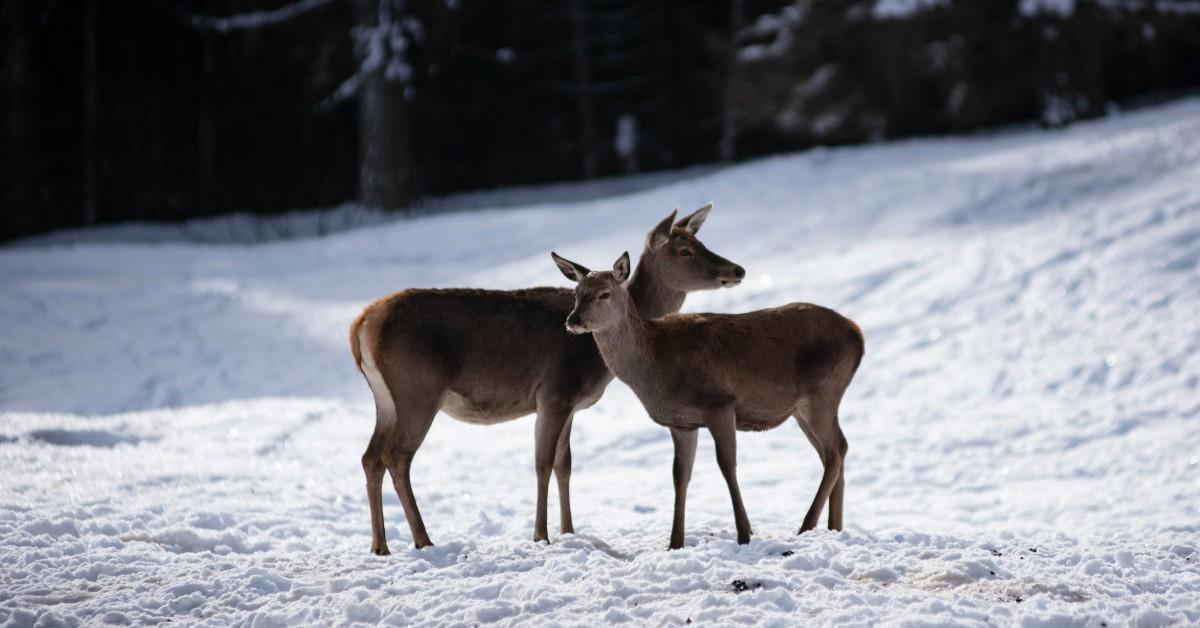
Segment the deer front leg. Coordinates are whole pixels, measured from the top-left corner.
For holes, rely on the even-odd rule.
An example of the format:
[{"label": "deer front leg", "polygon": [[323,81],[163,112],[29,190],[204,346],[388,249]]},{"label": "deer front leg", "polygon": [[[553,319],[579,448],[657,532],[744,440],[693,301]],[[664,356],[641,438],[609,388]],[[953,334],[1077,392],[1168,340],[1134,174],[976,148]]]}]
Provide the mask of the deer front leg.
[{"label": "deer front leg", "polygon": [[569,484],[572,468],[572,461],[570,445],[570,436],[573,423],[573,415],[566,421],[559,436],[557,444],[554,465],[554,473],[557,483],[560,506],[560,534],[574,534],[569,492]]},{"label": "deer front leg", "polygon": [[732,411],[728,410],[711,417],[708,426],[714,440],[718,465],[726,481],[733,507],[739,544],[749,544],[751,533],[750,523],[742,501],[736,475],[736,420]]},{"label": "deer front leg", "polygon": [[538,482],[535,521],[534,541],[548,541],[547,516],[547,506],[549,482],[556,456],[556,447],[565,425],[571,415],[571,408],[548,402],[539,401],[535,429],[535,468]]},{"label": "deer front leg", "polygon": [[698,429],[684,430],[672,428],[671,432],[674,444],[674,463],[673,468],[674,490],[674,516],[670,540],[669,549],[673,550],[682,548],[684,544],[685,514],[686,495],[694,463],[698,437]]}]

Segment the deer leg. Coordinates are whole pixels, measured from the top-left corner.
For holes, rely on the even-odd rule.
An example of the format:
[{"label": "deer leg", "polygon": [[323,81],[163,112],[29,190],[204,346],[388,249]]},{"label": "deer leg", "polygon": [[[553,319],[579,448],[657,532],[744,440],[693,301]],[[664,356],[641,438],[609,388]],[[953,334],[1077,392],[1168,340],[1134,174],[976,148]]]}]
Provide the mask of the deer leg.
[{"label": "deer leg", "polygon": [[427,533],[414,496],[410,479],[410,471],[414,455],[422,443],[438,410],[436,404],[429,407],[397,409],[397,421],[390,434],[390,447],[385,449],[384,461],[392,477],[394,488],[399,498],[412,534],[413,543],[417,549],[433,545]]},{"label": "deer leg", "polygon": [[698,438],[698,429],[684,430],[672,428],[671,432],[674,444],[674,462],[673,469],[674,491],[674,516],[670,540],[669,549],[680,549],[684,546],[685,513],[686,495],[694,464]]},{"label": "deer leg", "polygon": [[573,421],[573,416],[567,419],[558,438],[553,469],[557,483],[560,507],[560,534],[574,534],[569,492],[569,484],[572,468],[572,461],[570,445],[570,437]]},{"label": "deer leg", "polygon": [[845,453],[843,451],[843,461],[840,467],[837,481],[836,481],[830,494],[829,503],[828,527],[830,530],[841,531],[843,528],[843,510],[845,477],[844,470],[844,457]]},{"label": "deer leg", "polygon": [[726,481],[732,502],[739,544],[749,544],[751,533],[750,524],[742,500],[736,476],[736,420],[732,410],[725,410],[709,420],[708,426],[714,440],[718,465]]},{"label": "deer leg", "polygon": [[806,435],[817,451],[823,465],[823,475],[816,494],[798,533],[815,529],[826,501],[830,501],[829,529],[840,530],[842,523],[842,507],[844,484],[842,480],[843,461],[848,449],[846,441],[838,424],[836,411],[824,408],[818,402],[809,405],[806,412],[797,414],[797,419]]},{"label": "deer leg", "polygon": [[535,468],[538,483],[535,522],[534,541],[548,541],[547,518],[547,506],[549,483],[556,455],[557,444],[565,426],[571,415],[572,409],[562,407],[552,403],[539,401],[535,430]]},{"label": "deer leg", "polygon": [[384,441],[384,433],[377,429],[372,436],[367,449],[362,457],[362,464],[366,480],[366,486],[371,518],[371,531],[372,535],[371,552],[377,555],[386,555],[391,554],[387,546],[382,503],[382,484],[386,469],[382,457],[382,448]]}]

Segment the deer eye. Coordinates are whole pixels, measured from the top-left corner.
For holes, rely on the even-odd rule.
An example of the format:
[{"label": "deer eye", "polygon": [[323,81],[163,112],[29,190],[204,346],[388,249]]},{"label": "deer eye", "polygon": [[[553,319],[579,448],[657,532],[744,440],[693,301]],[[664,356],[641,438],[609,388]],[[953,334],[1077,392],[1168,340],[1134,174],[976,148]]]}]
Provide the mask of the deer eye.
[{"label": "deer eye", "polygon": [[611,295],[610,292],[604,292],[600,294],[596,297],[600,300],[604,300],[608,299]]},{"label": "deer eye", "polygon": [[684,248],[678,250],[677,254],[682,257],[689,257],[694,254],[692,250]]}]

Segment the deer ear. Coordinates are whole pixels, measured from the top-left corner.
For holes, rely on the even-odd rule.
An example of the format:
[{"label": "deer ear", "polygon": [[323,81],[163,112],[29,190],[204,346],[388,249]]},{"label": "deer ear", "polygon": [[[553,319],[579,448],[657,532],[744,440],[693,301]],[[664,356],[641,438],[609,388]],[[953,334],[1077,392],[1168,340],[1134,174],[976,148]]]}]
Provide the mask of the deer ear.
[{"label": "deer ear", "polygon": [[562,273],[569,279],[576,282],[580,282],[590,271],[586,267],[561,257],[551,251],[552,258]]},{"label": "deer ear", "polygon": [[646,245],[648,249],[655,250],[660,248],[668,242],[670,237],[670,232],[679,208],[676,208],[672,213],[655,226],[647,236]]},{"label": "deer ear", "polygon": [[679,221],[676,226],[680,227],[695,235],[706,219],[713,206],[712,201]]},{"label": "deer ear", "polygon": [[630,275],[630,258],[628,252],[624,252],[620,258],[614,263],[612,271],[616,280],[620,283],[626,282]]}]

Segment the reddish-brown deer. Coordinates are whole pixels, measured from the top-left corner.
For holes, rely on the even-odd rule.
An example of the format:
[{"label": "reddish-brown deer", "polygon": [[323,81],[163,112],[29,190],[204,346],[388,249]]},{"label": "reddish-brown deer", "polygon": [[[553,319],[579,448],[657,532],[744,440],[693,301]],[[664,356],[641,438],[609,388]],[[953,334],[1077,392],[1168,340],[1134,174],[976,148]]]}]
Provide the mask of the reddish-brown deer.
[{"label": "reddish-brown deer", "polygon": [[[372,553],[388,554],[382,507],[382,480],[389,471],[417,548],[432,545],[417,506],[409,476],[412,460],[439,410],[465,422],[490,425],[535,413],[535,468],[538,481],[534,540],[547,541],[547,491],[552,470],[557,479],[560,503],[560,528],[563,533],[574,532],[569,497],[571,458],[569,439],[573,414],[596,403],[612,378],[591,338],[565,333],[562,323],[574,304],[572,291],[561,288],[534,288],[525,290],[417,289],[403,291],[374,302],[351,324],[350,348],[372,391],[376,406],[376,427],[362,460],[371,515]],[[647,235],[643,255],[627,289],[643,316],[654,317],[679,310],[688,292],[737,285],[745,274],[741,267],[709,251],[695,236],[711,208],[711,204],[674,223],[674,211]]]},{"label": "reddish-brown deer", "polygon": [[736,430],[757,431],[772,429],[793,415],[822,460],[824,471],[815,497],[802,522],[800,533],[815,527],[828,499],[830,529],[842,529],[844,479],[842,466],[848,446],[838,422],[839,404],[864,354],[864,337],[856,324],[832,310],[814,305],[798,303],[741,314],[673,314],[654,319],[637,310],[624,282],[629,275],[629,253],[622,255],[610,271],[595,272],[551,253],[564,275],[577,282],[574,308],[565,321],[568,330],[579,335],[590,332],[610,370],[634,391],[652,420],[671,429],[675,449],[674,470],[675,502],[670,549],[683,547],[686,493],[695,457],[698,428],[707,428],[713,437],[718,464],[731,496],[739,544],[749,543],[751,531],[736,478]]}]

